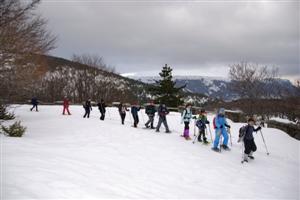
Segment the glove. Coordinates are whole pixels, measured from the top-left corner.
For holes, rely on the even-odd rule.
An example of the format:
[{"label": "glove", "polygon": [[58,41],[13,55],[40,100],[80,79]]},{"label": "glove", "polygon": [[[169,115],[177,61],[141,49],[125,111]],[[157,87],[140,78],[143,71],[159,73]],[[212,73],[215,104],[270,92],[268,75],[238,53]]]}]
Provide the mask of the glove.
[{"label": "glove", "polygon": [[220,128],[221,130],[223,127],[223,125],[221,125]]},{"label": "glove", "polygon": [[257,131],[261,130],[261,129],[260,125],[257,129]]},{"label": "glove", "polygon": [[210,122],[208,121],[205,123],[210,124]]},{"label": "glove", "polygon": [[225,125],[226,127],[230,129],[232,127],[230,125],[226,124]]}]

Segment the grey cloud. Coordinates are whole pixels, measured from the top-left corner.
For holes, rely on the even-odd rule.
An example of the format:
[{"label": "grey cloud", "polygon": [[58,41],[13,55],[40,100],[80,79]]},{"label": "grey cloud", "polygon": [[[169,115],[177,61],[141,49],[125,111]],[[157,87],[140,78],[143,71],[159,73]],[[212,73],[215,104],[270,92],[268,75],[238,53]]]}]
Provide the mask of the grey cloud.
[{"label": "grey cloud", "polygon": [[106,1],[43,1],[39,10],[49,20],[50,26],[59,37],[59,47],[52,53],[58,56],[69,57],[74,53],[90,53],[102,55],[108,64],[115,65],[119,72],[141,72],[159,70],[164,63],[168,63],[175,68],[182,71],[186,69],[197,70],[204,74],[207,67],[218,66],[225,66],[220,68],[226,73],[226,65],[241,61],[247,61],[278,66],[282,75],[291,75],[299,72],[299,2],[275,2],[267,1],[221,3],[217,1],[209,2],[170,3],[154,2],[114,1],[110,3]]}]

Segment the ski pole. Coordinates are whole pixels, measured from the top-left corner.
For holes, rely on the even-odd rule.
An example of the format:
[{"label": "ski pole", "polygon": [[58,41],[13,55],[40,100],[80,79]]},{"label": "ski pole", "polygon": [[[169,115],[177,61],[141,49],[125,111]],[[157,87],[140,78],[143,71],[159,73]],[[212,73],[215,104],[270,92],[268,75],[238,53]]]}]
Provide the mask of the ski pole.
[{"label": "ski pole", "polygon": [[194,118],[194,136],[196,136],[196,120]]},{"label": "ski pole", "polygon": [[231,129],[229,128],[228,127],[227,131],[230,137],[230,138],[231,148],[232,146],[232,140]]},{"label": "ski pole", "polygon": [[209,128],[210,137],[213,144],[214,141],[213,140],[211,131],[210,126],[208,126]]},{"label": "ski pole", "polygon": [[141,113],[143,124],[145,124],[144,117],[144,115],[142,111]]},{"label": "ski pole", "polygon": [[269,155],[269,152],[264,138],[262,131],[260,129],[261,136],[266,150],[267,155]]},{"label": "ski pole", "polygon": [[241,162],[243,165],[244,161],[244,153],[245,145],[243,141],[241,145],[242,158]]},{"label": "ski pole", "polygon": [[108,107],[107,112],[108,110],[108,116],[111,121],[111,117],[110,112]]},{"label": "ski pole", "polygon": [[131,113],[129,112],[130,123],[132,124],[132,122]]},{"label": "ski pole", "polygon": [[221,153],[222,142],[222,138],[221,131],[222,131],[221,128],[218,134],[219,136],[219,141],[220,151]]},{"label": "ski pole", "polygon": [[194,144],[197,138],[198,136],[199,138],[199,133],[197,136],[196,134],[192,143]]}]

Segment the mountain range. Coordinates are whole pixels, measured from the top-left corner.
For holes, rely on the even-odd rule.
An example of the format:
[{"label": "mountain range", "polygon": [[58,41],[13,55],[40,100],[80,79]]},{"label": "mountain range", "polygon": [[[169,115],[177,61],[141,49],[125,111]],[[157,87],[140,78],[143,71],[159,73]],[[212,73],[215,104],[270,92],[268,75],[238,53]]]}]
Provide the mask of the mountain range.
[{"label": "mountain range", "polygon": [[[176,85],[179,86],[186,85],[185,91],[192,93],[197,93],[205,95],[211,98],[221,99],[227,101],[238,99],[239,95],[232,91],[230,85],[231,81],[229,79],[222,77],[218,77],[196,76],[175,76],[172,78],[176,81]],[[296,87],[288,80],[284,79],[276,79],[276,81],[272,84],[276,84],[271,86],[266,86],[269,88],[271,96],[275,98],[279,98],[290,95],[295,95],[298,91]],[[130,76],[128,77],[145,83],[152,84],[161,78],[158,76]]]}]

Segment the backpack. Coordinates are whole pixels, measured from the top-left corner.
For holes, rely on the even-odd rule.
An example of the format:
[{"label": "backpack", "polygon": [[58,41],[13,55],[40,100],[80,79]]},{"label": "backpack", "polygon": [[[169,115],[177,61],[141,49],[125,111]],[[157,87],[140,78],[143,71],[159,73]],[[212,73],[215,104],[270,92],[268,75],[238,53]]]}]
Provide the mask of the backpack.
[{"label": "backpack", "polygon": [[202,120],[197,120],[196,122],[196,126],[200,129],[206,128],[204,127],[207,125],[204,124]]},{"label": "backpack", "polygon": [[248,127],[249,126],[246,125],[242,126],[239,130],[239,138],[237,142],[239,143],[239,142],[243,141],[247,131]]},{"label": "backpack", "polygon": [[213,120],[213,125],[214,129],[217,129],[216,122],[216,117],[214,117]]},{"label": "backpack", "polygon": [[[181,117],[182,115],[184,119],[185,118],[187,114],[187,109],[185,109],[181,114]],[[186,112],[185,113],[185,114],[182,113]]]}]

